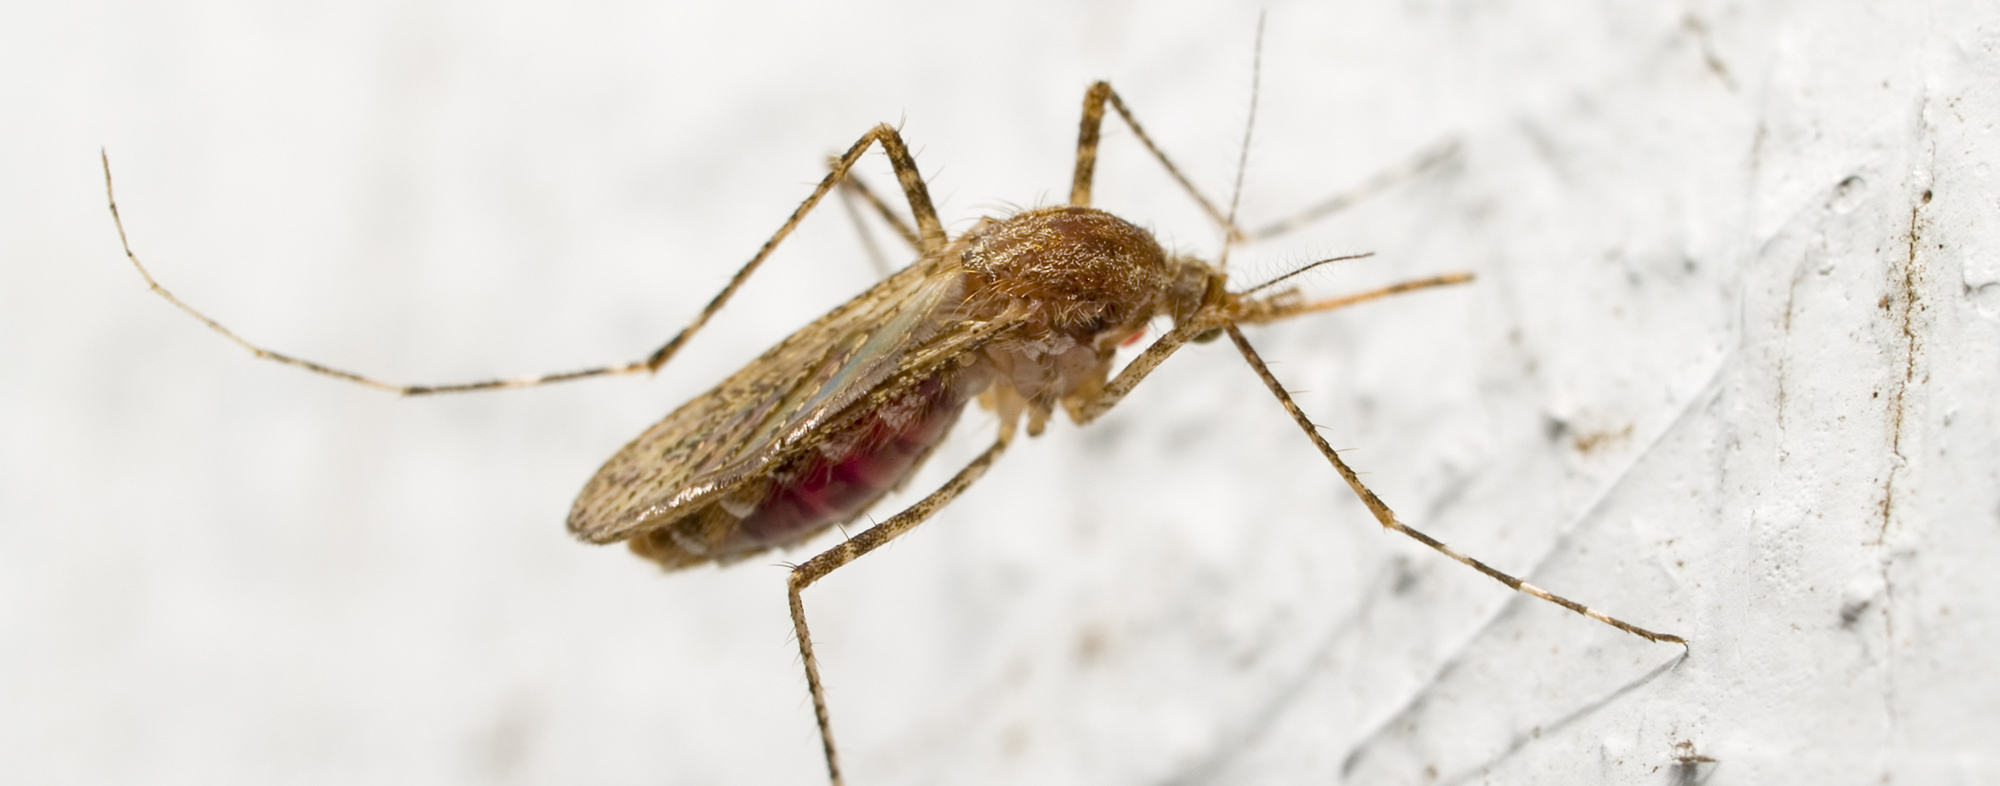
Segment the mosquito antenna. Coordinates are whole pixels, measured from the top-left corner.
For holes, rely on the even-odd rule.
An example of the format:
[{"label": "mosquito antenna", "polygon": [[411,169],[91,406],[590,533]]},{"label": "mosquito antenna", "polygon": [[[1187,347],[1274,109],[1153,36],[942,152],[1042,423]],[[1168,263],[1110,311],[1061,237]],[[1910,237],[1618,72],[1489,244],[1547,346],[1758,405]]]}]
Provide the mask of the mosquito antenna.
[{"label": "mosquito antenna", "polygon": [[1252,135],[1257,111],[1261,72],[1262,43],[1266,13],[1260,10],[1257,24],[1253,52],[1251,99],[1230,200],[1226,225],[1229,230],[1226,234],[1216,267],[1220,269],[1226,269],[1230,248],[1236,237],[1236,217],[1242,191]]},{"label": "mosquito antenna", "polygon": [[1321,266],[1336,262],[1354,260],[1372,257],[1375,252],[1364,253],[1341,256],[1319,260],[1237,293],[1240,296],[1247,296],[1271,287]]}]

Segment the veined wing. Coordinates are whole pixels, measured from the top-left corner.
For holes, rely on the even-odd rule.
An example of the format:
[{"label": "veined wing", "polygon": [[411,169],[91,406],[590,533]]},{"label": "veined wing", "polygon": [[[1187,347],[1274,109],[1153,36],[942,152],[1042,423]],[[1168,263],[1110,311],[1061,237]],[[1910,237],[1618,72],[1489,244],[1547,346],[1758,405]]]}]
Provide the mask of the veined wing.
[{"label": "veined wing", "polygon": [[887,279],[785,339],[706,394],[696,397],[641,434],[612,457],[581,491],[567,525],[579,538],[600,543],[617,541],[670,522],[713,501],[811,445],[847,408],[896,379],[912,382],[926,371],[995,336],[993,325],[967,323],[955,317],[964,282],[956,261],[960,244],[955,243]]}]

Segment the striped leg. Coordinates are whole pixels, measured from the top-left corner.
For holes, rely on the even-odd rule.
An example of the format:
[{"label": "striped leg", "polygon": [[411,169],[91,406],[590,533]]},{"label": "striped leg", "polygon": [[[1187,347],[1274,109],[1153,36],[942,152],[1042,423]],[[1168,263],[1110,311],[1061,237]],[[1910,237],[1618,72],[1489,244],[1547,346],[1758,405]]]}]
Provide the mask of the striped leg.
[{"label": "striped leg", "polygon": [[[913,251],[921,253],[922,247],[917,231],[898,215],[868,187],[858,174],[851,172],[838,184],[841,201],[863,244],[879,277],[886,278],[892,273],[891,268],[876,244],[862,217],[861,210],[855,205],[857,198],[893,229],[904,243]],[[838,166],[840,157],[832,157],[829,166]]]},{"label": "striped leg", "polygon": [[1234,324],[1225,327],[1229,336],[1251,367],[1313,443],[1318,451],[1326,458],[1383,527],[1403,534],[1516,590],[1563,607],[1621,630],[1655,642],[1675,643],[1688,649],[1688,641],[1678,636],[1654,632],[1625,622],[1511,576],[1459,552],[1440,541],[1401,523],[1390,508],[1360,481],[1356,473],[1339,457],[1285,390]]},{"label": "striped leg", "polygon": [[833,163],[832,170],[784,223],[687,326],[646,357],[626,363],[531,376],[435,385],[408,385],[392,383],[254,345],[183,301],[159,284],[131,249],[113,191],[108,154],[102,154],[108,203],[125,255],[153,292],[230,341],[264,359],[404,396],[528,387],[591,377],[657,372],[724,305],[816,205],[847,176],[848,171],[871,144],[879,143],[891,162],[917,223],[916,244],[925,254],[945,246],[946,236],[920,174],[897,130],[883,123],[870,130]]},{"label": "striped leg", "polygon": [[1191,183],[1149,137],[1108,82],[1100,81],[1089,87],[1085,97],[1075,164],[1070,204],[1076,206],[1090,206],[1101,126],[1107,103],[1115,110],[1143,145],[1176,181],[1234,241],[1246,236],[1208,199]]},{"label": "striped leg", "polygon": [[1001,435],[991,446],[972,461],[942,487],[893,517],[862,532],[794,568],[788,580],[789,606],[820,733],[832,786],[841,786],[843,781],[831,730],[827,703],[802,603],[802,591],[813,583],[923,523],[981,477],[1007,447],[1012,437],[1012,424],[1003,422]]}]

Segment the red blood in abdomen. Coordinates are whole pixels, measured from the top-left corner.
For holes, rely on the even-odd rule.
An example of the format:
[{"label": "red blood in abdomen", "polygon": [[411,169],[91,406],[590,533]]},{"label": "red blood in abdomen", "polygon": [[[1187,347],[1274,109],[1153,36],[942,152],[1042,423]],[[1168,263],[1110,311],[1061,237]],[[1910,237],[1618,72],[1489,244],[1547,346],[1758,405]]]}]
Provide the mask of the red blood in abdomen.
[{"label": "red blood in abdomen", "polygon": [[741,521],[734,540],[745,549],[793,544],[826,527],[851,520],[908,477],[928,453],[943,439],[966,402],[962,387],[935,376],[924,381],[902,397],[867,414],[826,443],[835,449],[812,449],[773,472],[774,484],[766,498]]}]

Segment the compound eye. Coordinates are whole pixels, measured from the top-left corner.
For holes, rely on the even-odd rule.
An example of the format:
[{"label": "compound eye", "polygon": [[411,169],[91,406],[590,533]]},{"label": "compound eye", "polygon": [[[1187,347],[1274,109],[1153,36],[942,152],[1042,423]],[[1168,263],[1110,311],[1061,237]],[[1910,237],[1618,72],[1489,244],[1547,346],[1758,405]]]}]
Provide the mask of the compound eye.
[{"label": "compound eye", "polygon": [[1211,328],[1195,336],[1192,340],[1195,343],[1205,344],[1213,342],[1223,334],[1222,328]]}]

